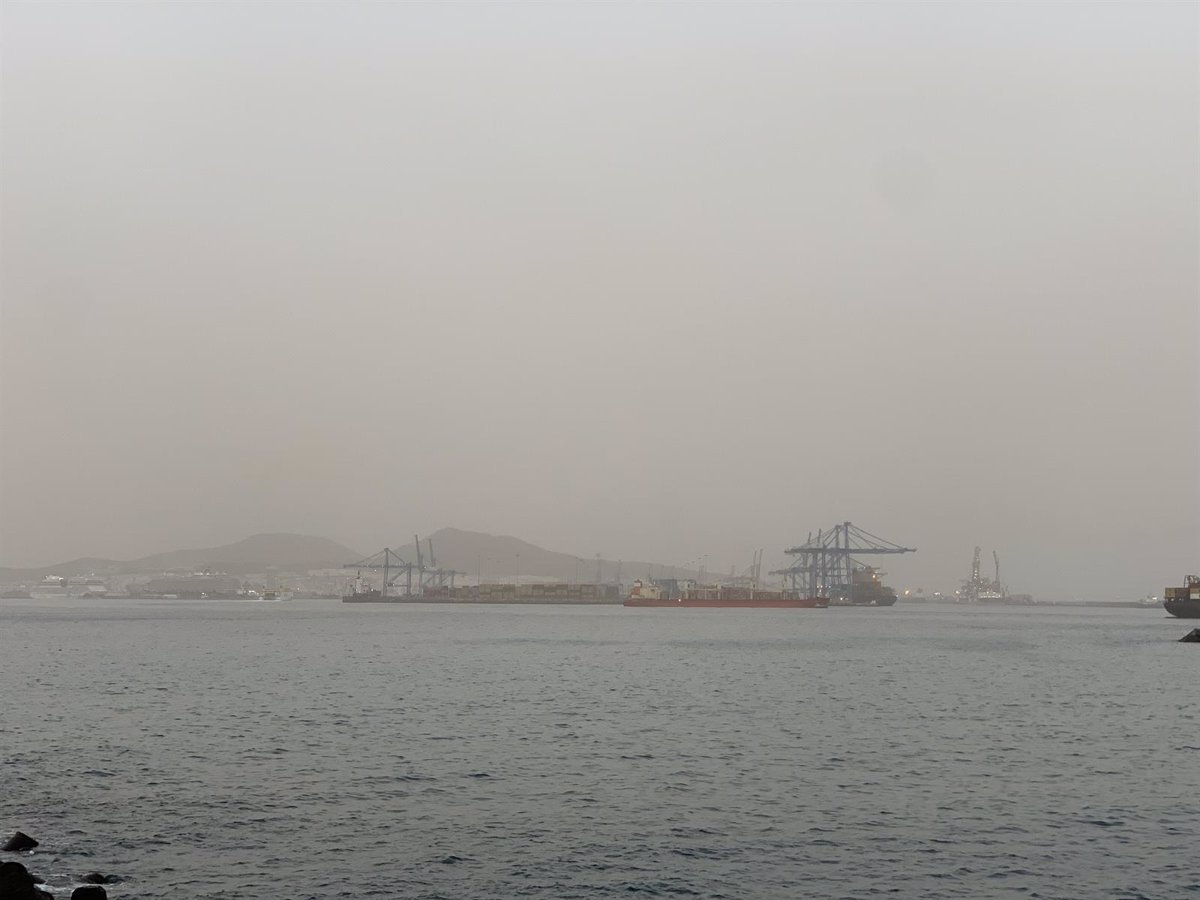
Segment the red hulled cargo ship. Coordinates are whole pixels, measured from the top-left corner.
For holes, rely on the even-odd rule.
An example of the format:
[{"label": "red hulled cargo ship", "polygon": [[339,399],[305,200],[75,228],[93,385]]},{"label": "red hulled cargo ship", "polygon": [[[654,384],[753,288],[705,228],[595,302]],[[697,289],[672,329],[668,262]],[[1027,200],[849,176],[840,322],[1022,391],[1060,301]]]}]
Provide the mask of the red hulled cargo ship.
[{"label": "red hulled cargo ship", "polygon": [[826,608],[829,604],[828,599],[819,597],[803,597],[791,591],[777,591],[721,586],[684,588],[673,595],[656,584],[636,581],[629,595],[624,602],[625,607],[723,608]]}]

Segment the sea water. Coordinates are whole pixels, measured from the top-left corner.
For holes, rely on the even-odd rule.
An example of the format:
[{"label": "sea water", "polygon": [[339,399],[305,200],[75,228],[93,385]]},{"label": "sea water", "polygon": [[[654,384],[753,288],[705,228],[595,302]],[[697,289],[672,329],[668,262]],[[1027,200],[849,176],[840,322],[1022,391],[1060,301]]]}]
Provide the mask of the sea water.
[{"label": "sea water", "polygon": [[4,699],[0,752],[0,831],[25,830],[43,843],[22,861],[65,898],[81,873],[96,870],[122,879],[107,888],[113,898],[580,898],[658,896],[715,898],[892,897],[1182,898],[1200,896],[1200,724],[1196,712],[1200,647],[1176,643],[1188,625],[1155,610],[967,608],[919,604],[885,609],[695,610],[552,606],[344,605],[330,600],[274,603],[104,600],[0,602],[0,686]]}]

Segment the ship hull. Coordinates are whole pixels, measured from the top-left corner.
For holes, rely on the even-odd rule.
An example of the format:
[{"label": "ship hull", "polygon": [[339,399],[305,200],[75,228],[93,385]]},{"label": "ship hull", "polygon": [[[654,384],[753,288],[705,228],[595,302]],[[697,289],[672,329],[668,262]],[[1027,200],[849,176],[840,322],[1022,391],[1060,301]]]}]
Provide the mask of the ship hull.
[{"label": "ship hull", "polygon": [[342,596],[342,603],[361,603],[479,605],[617,605],[621,601],[610,598],[588,597],[587,598],[554,596],[536,597],[523,596],[518,598],[508,596],[486,597],[450,597],[439,595],[380,596],[376,593],[371,595],[360,594]]},{"label": "ship hull", "polygon": [[1200,599],[1182,598],[1180,599],[1170,599],[1163,601],[1163,608],[1171,615],[1179,618],[1192,619],[1200,619]]},{"label": "ship hull", "polygon": [[378,591],[366,591],[342,596],[342,603],[390,603],[403,602],[403,598],[395,596],[384,596]]},{"label": "ship hull", "polygon": [[715,608],[738,609],[761,608],[777,609],[784,608],[827,608],[829,604],[826,598],[766,598],[747,600],[636,598],[627,598],[623,605],[627,607]]}]

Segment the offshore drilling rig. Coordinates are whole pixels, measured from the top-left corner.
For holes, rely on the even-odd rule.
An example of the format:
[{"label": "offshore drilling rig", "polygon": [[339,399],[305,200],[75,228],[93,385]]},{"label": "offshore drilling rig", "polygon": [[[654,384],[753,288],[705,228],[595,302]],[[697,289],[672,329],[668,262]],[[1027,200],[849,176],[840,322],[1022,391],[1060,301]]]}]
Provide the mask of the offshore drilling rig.
[{"label": "offshore drilling rig", "polygon": [[1007,592],[1000,579],[1000,566],[997,552],[993,551],[995,570],[994,580],[990,580],[984,577],[981,572],[981,547],[975,546],[970,578],[963,581],[959,594],[960,601],[968,603],[991,603],[1004,602],[1007,596]]}]

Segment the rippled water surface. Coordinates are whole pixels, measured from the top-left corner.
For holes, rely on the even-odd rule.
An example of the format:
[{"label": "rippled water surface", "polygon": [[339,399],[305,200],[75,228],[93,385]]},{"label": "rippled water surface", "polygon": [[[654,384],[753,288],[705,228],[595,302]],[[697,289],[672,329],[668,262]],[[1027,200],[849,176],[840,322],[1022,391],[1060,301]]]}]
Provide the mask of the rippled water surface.
[{"label": "rippled water surface", "polygon": [[572,607],[345,606],[335,602],[203,603],[112,601],[0,602],[0,684],[6,701],[0,743],[0,831],[26,830],[43,842],[24,862],[68,898],[73,874],[95,870],[117,874],[113,898],[587,898],[636,894],[703,897],[925,897],[1164,898],[1200,896],[1200,720],[1196,710],[1200,647],[1175,642],[1190,626],[1152,610],[908,608],[732,611]]}]

